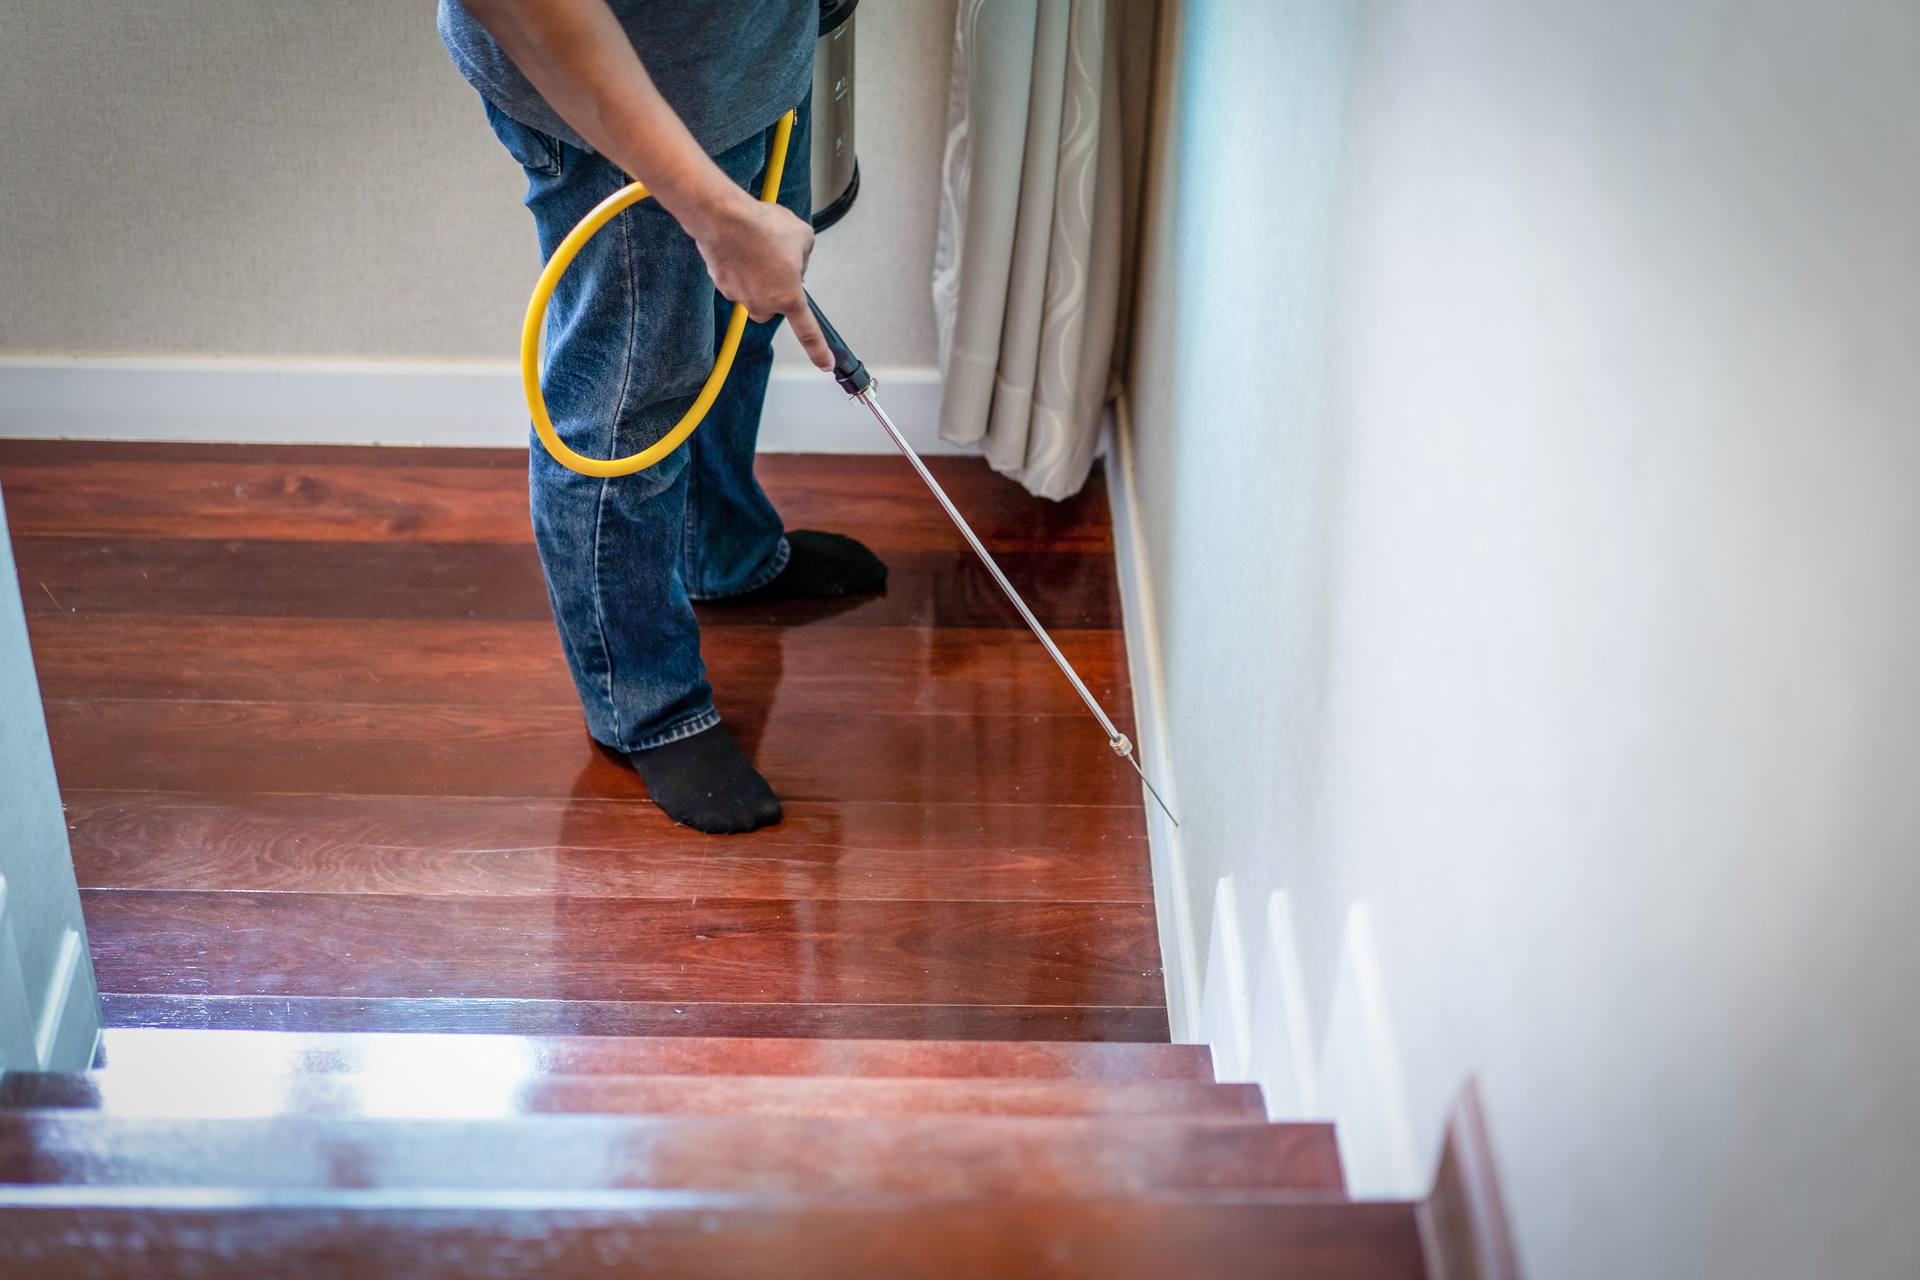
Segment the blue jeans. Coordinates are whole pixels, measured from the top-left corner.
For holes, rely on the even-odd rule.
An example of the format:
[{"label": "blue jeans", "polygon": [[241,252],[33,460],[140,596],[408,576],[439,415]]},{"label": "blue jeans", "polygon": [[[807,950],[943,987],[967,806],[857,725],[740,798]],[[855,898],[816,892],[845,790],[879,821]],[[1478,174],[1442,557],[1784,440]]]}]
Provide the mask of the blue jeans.
[{"label": "blue jeans", "polygon": [[[778,316],[770,323],[749,322],[725,387],[698,430],[663,461],[637,474],[601,480],[558,465],[534,438],[529,459],[532,522],[562,643],[593,737],[618,751],[642,750],[693,735],[717,724],[691,602],[748,592],[776,578],[789,557],[782,521],[752,474],[755,444]],[[651,198],[623,211],[585,246],[556,287],[549,310],[543,391],[556,431],[570,447],[592,458],[624,457],[661,439],[685,413],[712,367],[734,305],[717,295],[692,238]],[[487,113],[498,137],[524,168],[543,259],[596,204],[630,181],[615,165],[512,120],[488,103]],[[808,103],[797,109],[779,201],[805,218],[810,209]],[[713,158],[725,173],[758,196],[773,138],[772,128]]]}]

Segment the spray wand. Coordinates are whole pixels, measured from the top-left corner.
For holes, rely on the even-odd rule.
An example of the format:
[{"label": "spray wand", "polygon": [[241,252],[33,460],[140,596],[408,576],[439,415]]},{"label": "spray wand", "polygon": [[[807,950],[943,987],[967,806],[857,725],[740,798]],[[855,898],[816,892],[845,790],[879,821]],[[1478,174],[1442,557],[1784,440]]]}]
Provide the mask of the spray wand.
[{"label": "spray wand", "polygon": [[834,357],[833,376],[849,396],[865,406],[907,459],[1017,611],[1025,621],[1107,735],[1111,749],[1135,768],[1141,782],[1176,828],[1179,822],[1147,777],[1134,754],[1133,743],[1119,731],[1021,597],[918,454],[887,415],[874,396],[875,380],[847,345],[809,294],[806,299]]}]

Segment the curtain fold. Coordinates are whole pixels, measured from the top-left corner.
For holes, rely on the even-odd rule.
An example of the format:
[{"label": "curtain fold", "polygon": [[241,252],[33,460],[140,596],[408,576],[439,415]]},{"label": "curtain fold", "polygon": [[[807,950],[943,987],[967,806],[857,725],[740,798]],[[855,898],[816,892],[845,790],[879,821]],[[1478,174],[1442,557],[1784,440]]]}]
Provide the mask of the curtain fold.
[{"label": "curtain fold", "polygon": [[1113,0],[960,0],[933,287],[944,385],[940,435],[954,443],[979,443],[990,464],[1042,497],[1064,498],[1080,490],[1092,465],[1101,410],[1110,393],[1125,244],[1134,223],[1124,195],[1120,26],[1130,7]]}]

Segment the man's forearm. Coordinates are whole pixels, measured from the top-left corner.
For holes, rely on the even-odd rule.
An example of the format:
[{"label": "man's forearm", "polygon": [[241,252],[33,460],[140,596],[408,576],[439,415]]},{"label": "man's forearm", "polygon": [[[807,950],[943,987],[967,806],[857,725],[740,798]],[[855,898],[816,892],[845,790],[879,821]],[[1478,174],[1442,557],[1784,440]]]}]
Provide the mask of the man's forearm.
[{"label": "man's forearm", "polygon": [[658,91],[605,0],[462,0],[463,6],[490,34],[545,99],[592,147],[642,183],[691,235],[701,239],[728,206],[751,197],[723,175]]}]

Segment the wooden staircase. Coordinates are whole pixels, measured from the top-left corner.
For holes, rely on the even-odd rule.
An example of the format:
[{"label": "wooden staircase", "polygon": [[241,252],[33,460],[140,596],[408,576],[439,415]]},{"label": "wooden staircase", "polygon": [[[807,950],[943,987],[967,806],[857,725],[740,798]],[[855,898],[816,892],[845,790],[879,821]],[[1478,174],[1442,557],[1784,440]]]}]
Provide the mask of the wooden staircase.
[{"label": "wooden staircase", "polygon": [[[703,653],[732,731],[787,804],[782,825],[720,842],[666,822],[631,769],[586,738],[532,541],[525,451],[0,441],[0,476],[108,1032],[97,1071],[0,1080],[0,1280],[76,1277],[886,1277],[1509,1277],[1486,1142],[1473,1124],[1444,1149],[1429,1204],[1349,1202],[1329,1126],[1267,1123],[1257,1089],[1215,1083],[1205,1049],[1171,1045],[1141,791],[914,475],[895,458],[761,456],[755,470],[788,523],[858,536],[891,566],[887,592],[862,600],[700,605]],[[974,457],[928,461],[1124,731],[1131,702],[1104,480],[1061,504],[1034,498]]]},{"label": "wooden staircase", "polygon": [[1268,1123],[1257,1086],[1215,1083],[1205,1047],[1148,1044],[332,1034],[110,1030],[100,1067],[83,1075],[11,1075],[0,1086],[0,1275],[44,1276],[353,1277],[645,1275],[703,1277],[1425,1277],[1418,1205],[1347,1200],[1331,1125]]}]

